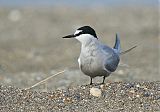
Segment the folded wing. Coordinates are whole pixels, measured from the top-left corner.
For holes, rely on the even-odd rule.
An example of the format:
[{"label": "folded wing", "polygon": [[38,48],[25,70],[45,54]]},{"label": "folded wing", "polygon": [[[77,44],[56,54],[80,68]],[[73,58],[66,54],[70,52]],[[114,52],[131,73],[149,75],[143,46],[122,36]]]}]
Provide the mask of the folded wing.
[{"label": "folded wing", "polygon": [[113,49],[107,46],[103,45],[102,48],[105,55],[104,64],[104,69],[105,69],[110,72],[114,72],[117,68],[120,60],[119,53],[118,53]]}]

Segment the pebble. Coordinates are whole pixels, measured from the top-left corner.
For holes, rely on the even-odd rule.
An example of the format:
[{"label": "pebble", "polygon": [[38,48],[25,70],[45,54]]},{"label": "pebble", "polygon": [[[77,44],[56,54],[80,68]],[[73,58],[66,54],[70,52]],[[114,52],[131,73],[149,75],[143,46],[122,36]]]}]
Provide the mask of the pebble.
[{"label": "pebble", "polygon": [[90,94],[96,97],[100,97],[102,93],[100,89],[92,87],[90,90]]},{"label": "pebble", "polygon": [[132,83],[127,83],[126,86],[128,88],[133,88],[134,86],[134,84]]},{"label": "pebble", "polygon": [[138,84],[135,86],[138,88],[141,86]]},{"label": "pebble", "polygon": [[150,95],[150,93],[148,92],[144,92],[143,95],[145,97],[149,97]]},{"label": "pebble", "polygon": [[100,88],[103,89],[104,89],[104,85],[100,85]]},{"label": "pebble", "polygon": [[133,89],[128,92],[132,93],[135,93],[135,90]]},{"label": "pebble", "polygon": [[137,98],[141,97],[139,96],[141,95],[136,95]]}]

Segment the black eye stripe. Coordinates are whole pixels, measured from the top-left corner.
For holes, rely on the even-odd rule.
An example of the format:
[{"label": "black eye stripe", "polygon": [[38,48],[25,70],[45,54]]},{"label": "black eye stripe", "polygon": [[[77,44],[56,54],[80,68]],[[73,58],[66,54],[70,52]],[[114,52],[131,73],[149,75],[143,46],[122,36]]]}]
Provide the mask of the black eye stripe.
[{"label": "black eye stripe", "polygon": [[[83,32],[79,32],[79,33],[74,35],[75,37],[80,35],[83,34],[88,34],[86,33],[82,31]],[[94,37],[98,39],[96,35],[96,33]]]},{"label": "black eye stripe", "polygon": [[79,34],[75,34],[75,36],[78,36],[84,33],[82,32],[77,33]]}]

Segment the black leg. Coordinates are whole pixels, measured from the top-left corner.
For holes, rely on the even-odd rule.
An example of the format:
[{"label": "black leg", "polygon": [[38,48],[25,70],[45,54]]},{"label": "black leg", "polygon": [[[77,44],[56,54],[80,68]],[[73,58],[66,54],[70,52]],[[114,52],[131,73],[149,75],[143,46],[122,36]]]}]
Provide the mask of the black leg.
[{"label": "black leg", "polygon": [[105,75],[103,78],[103,80],[102,84],[104,84],[105,79]]},{"label": "black leg", "polygon": [[92,77],[90,77],[91,81],[90,79],[90,85],[94,84],[92,82]]}]

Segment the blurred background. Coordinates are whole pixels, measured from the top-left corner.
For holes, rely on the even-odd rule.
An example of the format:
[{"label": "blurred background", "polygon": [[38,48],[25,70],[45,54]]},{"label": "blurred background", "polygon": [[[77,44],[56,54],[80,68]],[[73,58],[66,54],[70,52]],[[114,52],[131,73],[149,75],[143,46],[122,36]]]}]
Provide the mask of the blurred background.
[{"label": "blurred background", "polygon": [[[79,1],[71,0],[59,0],[61,1],[53,0],[0,0],[0,84],[7,85],[12,85],[23,88],[29,87],[47,77],[62,70],[67,69],[65,73],[57,76],[49,80],[43,85],[36,87],[37,90],[45,91],[63,88],[74,85],[89,84],[90,78],[84,75],[79,69],[77,60],[80,52],[80,43],[74,39],[62,39],[63,36],[72,33],[78,28],[85,25],[89,25],[95,29],[100,40],[104,43],[112,47],[114,45],[116,32],[118,32],[120,36],[122,50],[125,50],[135,45],[139,46],[127,54],[122,55],[120,65],[116,72],[112,73],[110,77],[106,78],[106,82],[111,81],[137,81],[146,80],[153,81],[160,80],[159,67],[159,37],[159,28],[158,24],[159,18],[158,0],[101,0],[101,3],[97,0],[83,0]],[[92,81],[97,83],[101,82],[102,78],[97,77]]]}]

